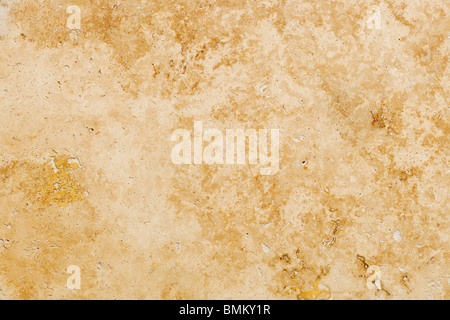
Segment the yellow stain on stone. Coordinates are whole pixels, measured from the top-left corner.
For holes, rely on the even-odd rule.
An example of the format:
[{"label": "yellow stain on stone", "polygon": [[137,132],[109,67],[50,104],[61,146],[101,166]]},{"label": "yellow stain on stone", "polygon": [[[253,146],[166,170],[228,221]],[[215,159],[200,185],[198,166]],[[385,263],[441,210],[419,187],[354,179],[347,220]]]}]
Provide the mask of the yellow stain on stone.
[{"label": "yellow stain on stone", "polygon": [[96,210],[84,197],[85,187],[81,184],[82,178],[78,176],[80,166],[78,160],[67,155],[59,155],[46,161],[24,160],[11,161],[0,167],[0,250],[0,288],[6,297],[17,299],[51,299],[55,297],[82,299],[94,294],[89,290],[70,291],[66,287],[67,267],[72,264],[78,265],[83,271],[82,288],[88,288],[98,281],[93,266],[103,259],[98,255],[94,256],[93,252],[99,235],[103,233],[105,226],[99,219]]},{"label": "yellow stain on stone", "polygon": [[74,159],[66,155],[58,157],[54,159],[55,168],[56,166],[55,174],[50,176],[51,181],[52,180],[54,188],[50,193],[46,193],[47,197],[43,199],[49,203],[54,202],[62,205],[66,205],[71,202],[78,201],[84,199],[85,188],[80,185],[75,179],[71,172],[72,171],[79,168],[78,162],[70,161]]},{"label": "yellow stain on stone", "polygon": [[65,206],[72,202],[79,201],[85,198],[85,187],[79,184],[73,175],[73,171],[79,168],[79,162],[67,155],[61,155],[53,159],[54,169],[50,163],[42,165],[33,164],[28,161],[14,161],[0,169],[4,182],[11,178],[19,180],[20,190],[23,190],[26,199],[42,205],[46,205],[57,204],[61,206]]},{"label": "yellow stain on stone", "polygon": [[313,289],[309,291],[306,292],[302,292],[296,297],[300,300],[329,300],[331,297],[331,292],[325,287],[320,284],[320,280],[318,279],[314,282],[313,287]]}]

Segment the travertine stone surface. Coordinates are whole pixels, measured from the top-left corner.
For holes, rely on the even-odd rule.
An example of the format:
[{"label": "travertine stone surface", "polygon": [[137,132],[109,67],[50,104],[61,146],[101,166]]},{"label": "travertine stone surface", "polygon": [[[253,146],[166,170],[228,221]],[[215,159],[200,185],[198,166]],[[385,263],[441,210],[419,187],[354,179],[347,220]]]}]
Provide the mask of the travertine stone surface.
[{"label": "travertine stone surface", "polygon": [[[450,2],[446,0],[382,0],[378,1],[286,0],[147,0],[0,0],[0,299],[449,299],[449,94]],[[279,171],[272,175],[262,175],[259,165],[200,164],[178,165],[172,161],[172,132],[181,128],[193,133],[195,121],[225,133],[227,129],[280,129]],[[69,266],[79,266],[81,283],[79,289],[70,288],[72,273],[67,272]]]}]

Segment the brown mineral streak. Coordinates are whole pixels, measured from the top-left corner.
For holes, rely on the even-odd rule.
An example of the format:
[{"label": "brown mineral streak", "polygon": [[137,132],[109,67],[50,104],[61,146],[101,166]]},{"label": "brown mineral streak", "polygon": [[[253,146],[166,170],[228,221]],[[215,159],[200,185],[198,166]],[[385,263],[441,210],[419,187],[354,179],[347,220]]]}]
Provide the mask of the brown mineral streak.
[{"label": "brown mineral streak", "polygon": [[[0,155],[0,299],[102,299],[107,298],[174,299],[450,299],[448,279],[449,145],[448,103],[449,6],[445,1],[378,0],[382,18],[381,30],[367,28],[366,23],[373,1],[269,0],[265,1],[179,0],[127,1],[115,0],[0,0],[0,7],[10,14],[0,16]],[[281,129],[280,170],[275,176],[261,176],[256,165],[174,165],[170,159],[172,131],[179,128],[192,130],[194,121],[223,131],[229,128]],[[68,265],[81,267],[82,289],[73,291],[66,287]],[[66,26],[70,4],[81,8],[81,30],[69,30]],[[367,269],[380,267],[382,289],[369,289],[374,274]]]}]

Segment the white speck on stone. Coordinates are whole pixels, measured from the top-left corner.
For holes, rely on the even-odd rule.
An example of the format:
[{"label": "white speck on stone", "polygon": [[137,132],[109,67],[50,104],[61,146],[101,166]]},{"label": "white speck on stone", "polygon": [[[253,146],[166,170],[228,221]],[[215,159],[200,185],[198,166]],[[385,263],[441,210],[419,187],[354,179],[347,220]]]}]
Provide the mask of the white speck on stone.
[{"label": "white speck on stone", "polygon": [[319,282],[318,288],[319,290],[323,290],[328,291],[330,290],[328,286],[327,288],[327,286],[320,283]]},{"label": "white speck on stone", "polygon": [[401,231],[399,230],[395,230],[393,234],[393,236],[394,240],[399,241],[401,241],[402,237],[401,235]]},{"label": "white speck on stone", "polygon": [[59,171],[57,167],[56,168],[55,159],[56,158],[52,157],[51,162],[51,164],[54,170],[54,173],[57,173]]},{"label": "white speck on stone", "polygon": [[291,138],[294,140],[294,141],[298,143],[298,142],[303,141],[305,140],[305,136],[303,135],[300,136]]},{"label": "white speck on stone", "polygon": [[259,90],[261,95],[265,93],[263,92],[269,88],[269,85],[267,84],[265,84],[261,86]]},{"label": "white speck on stone", "polygon": [[67,161],[67,163],[77,163],[78,167],[82,167],[81,166],[80,162],[78,158],[69,158]]},{"label": "white speck on stone", "polygon": [[264,252],[267,253],[269,253],[271,251],[270,246],[269,248],[266,244],[262,243],[262,247]]},{"label": "white speck on stone", "polygon": [[378,290],[382,290],[381,284],[381,280],[380,279],[376,279],[374,282],[374,284],[377,289]]}]

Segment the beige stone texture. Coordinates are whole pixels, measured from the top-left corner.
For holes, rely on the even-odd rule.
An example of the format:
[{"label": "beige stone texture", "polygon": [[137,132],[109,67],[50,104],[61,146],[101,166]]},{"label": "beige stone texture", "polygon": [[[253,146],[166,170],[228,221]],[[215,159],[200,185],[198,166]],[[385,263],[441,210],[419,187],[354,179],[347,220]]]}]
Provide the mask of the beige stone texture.
[{"label": "beige stone texture", "polygon": [[[446,0],[382,0],[378,1],[322,0],[129,0],[0,0],[0,299],[449,299],[449,97],[450,2]],[[178,128],[193,130],[194,121],[202,121],[205,128],[230,129],[280,129],[280,171],[274,175],[260,175],[259,165],[176,165],[171,160],[171,133]],[[81,267],[81,288],[72,290],[67,285],[69,265]],[[80,7],[80,29],[73,29],[72,14],[66,9],[73,5]]]}]

